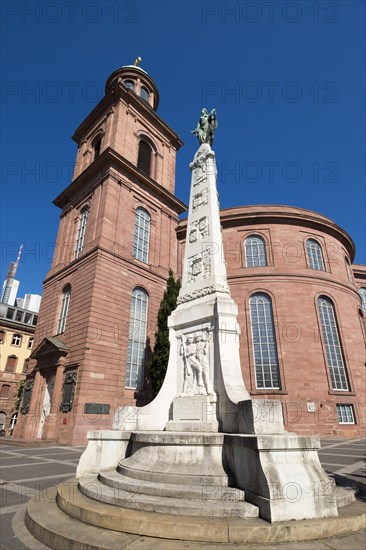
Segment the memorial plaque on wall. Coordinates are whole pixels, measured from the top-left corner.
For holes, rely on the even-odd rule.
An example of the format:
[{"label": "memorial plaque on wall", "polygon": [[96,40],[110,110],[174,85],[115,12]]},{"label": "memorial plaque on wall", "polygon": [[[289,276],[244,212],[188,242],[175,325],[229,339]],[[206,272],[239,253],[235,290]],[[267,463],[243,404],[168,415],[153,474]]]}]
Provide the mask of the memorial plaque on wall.
[{"label": "memorial plaque on wall", "polygon": [[89,403],[85,403],[84,408],[84,413],[87,414],[109,414],[110,412],[110,406],[109,404]]}]

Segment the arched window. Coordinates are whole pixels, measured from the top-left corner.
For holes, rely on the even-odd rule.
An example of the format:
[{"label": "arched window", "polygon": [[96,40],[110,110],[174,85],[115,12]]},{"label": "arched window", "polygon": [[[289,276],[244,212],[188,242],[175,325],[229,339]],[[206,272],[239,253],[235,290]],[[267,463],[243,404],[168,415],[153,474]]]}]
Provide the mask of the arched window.
[{"label": "arched window", "polygon": [[359,310],[359,318],[361,330],[363,337],[365,345],[366,347],[366,338],[365,325],[365,321],[364,317],[363,312],[360,308]]},{"label": "arched window", "polygon": [[124,83],[124,85],[128,88],[132,90],[134,90],[134,82],[130,80],[125,80]]},{"label": "arched window", "polygon": [[306,242],[306,246],[308,262],[309,267],[314,270],[325,271],[324,261],[321,246],[316,240],[312,239],[308,239]]},{"label": "arched window", "polygon": [[8,398],[10,390],[10,385],[6,384],[5,384],[1,386],[0,395],[1,398]]},{"label": "arched window", "polygon": [[257,235],[250,235],[245,241],[245,263],[246,267],[254,267],[267,266],[267,260],[266,255],[265,242],[263,238]]},{"label": "arched window", "polygon": [[87,220],[89,212],[89,207],[87,206],[81,210],[79,222],[78,233],[76,242],[75,255],[75,259],[78,258],[83,248],[87,223]]},{"label": "arched window", "polygon": [[31,337],[28,342],[27,349],[32,349],[33,345],[34,339],[35,338]]},{"label": "arched window", "polygon": [[348,384],[343,353],[341,346],[337,324],[333,304],[330,299],[324,296],[320,296],[318,299],[318,308],[321,322],[323,338],[326,352],[328,366],[330,373],[331,381],[333,390],[339,390],[348,391]]},{"label": "arched window", "polygon": [[93,144],[93,149],[94,153],[93,160],[94,161],[99,157],[100,153],[102,137],[100,135],[95,141]]},{"label": "arched window", "polygon": [[63,333],[65,330],[67,319],[70,301],[71,295],[71,288],[69,285],[64,288],[62,298],[61,306],[60,315],[58,323],[57,334]]},{"label": "arched window", "polygon": [[147,103],[149,99],[149,91],[143,86],[141,86],[140,93],[140,95]]},{"label": "arched window", "polygon": [[135,288],[132,294],[132,298],[130,314],[130,320],[127,357],[126,378],[125,387],[128,388],[138,389],[142,388],[144,362],[146,343],[147,321],[148,295],[142,288]]},{"label": "arched window", "polygon": [[256,385],[256,389],[280,389],[280,379],[278,358],[271,300],[267,294],[261,293],[256,293],[249,299],[252,335]]},{"label": "arched window", "polygon": [[347,273],[348,278],[349,282],[353,284],[354,283],[353,279],[353,275],[351,265],[349,260],[346,256],[345,258],[345,261]]},{"label": "arched window", "polygon": [[6,418],[6,413],[4,411],[0,411],[0,430],[1,430],[5,428]]},{"label": "arched window", "polygon": [[358,290],[361,300],[362,308],[363,312],[366,312],[366,288],[362,287]]},{"label": "arched window", "polygon": [[16,371],[17,362],[18,360],[17,356],[13,355],[9,356],[8,355],[7,361],[5,367],[5,372],[10,372],[12,373]]},{"label": "arched window", "polygon": [[133,250],[132,255],[137,259],[145,263],[148,263],[149,242],[150,226],[150,216],[147,211],[139,207],[136,212],[134,231],[134,235]]},{"label": "arched window", "polygon": [[12,342],[11,345],[19,347],[21,346],[22,338],[21,334],[14,334],[12,338]]},{"label": "arched window", "polygon": [[150,145],[144,140],[140,140],[138,154],[137,166],[141,171],[150,176],[151,169],[152,149]]}]

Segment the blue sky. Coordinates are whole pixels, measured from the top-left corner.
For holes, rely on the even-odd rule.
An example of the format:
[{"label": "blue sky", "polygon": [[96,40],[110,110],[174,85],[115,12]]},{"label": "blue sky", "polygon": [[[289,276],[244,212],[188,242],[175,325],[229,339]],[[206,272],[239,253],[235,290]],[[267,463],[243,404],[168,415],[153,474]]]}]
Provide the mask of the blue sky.
[{"label": "blue sky", "polygon": [[5,277],[7,264],[15,259],[19,243],[24,242],[23,256],[16,276],[21,282],[18,295],[42,292],[42,282],[49,268],[58,227],[59,211],[51,202],[69,183],[77,146],[69,137],[102,96],[106,79],[116,68],[133,62],[138,54],[143,58],[141,66],[153,77],[160,91],[159,115],[171,125],[186,143],[178,154],[176,195],[184,201],[188,200],[190,178],[189,165],[198,144],[190,132],[195,126],[202,106],[217,108],[219,123],[214,146],[219,170],[218,183],[221,207],[251,204],[285,204],[317,211],[331,218],[351,235],[357,247],[355,263],[365,263],[365,54],[364,41],[365,2],[356,0],[338,1],[307,1],[199,2],[119,1],[35,2],[2,2],[2,61],[1,131],[2,169],[1,190],[2,208],[1,225],[2,259],[1,279]]}]

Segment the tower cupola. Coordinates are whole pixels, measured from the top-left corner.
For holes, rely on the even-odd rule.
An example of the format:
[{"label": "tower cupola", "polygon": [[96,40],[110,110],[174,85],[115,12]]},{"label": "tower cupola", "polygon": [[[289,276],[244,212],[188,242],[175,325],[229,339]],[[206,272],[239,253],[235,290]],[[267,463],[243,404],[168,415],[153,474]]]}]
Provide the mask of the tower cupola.
[{"label": "tower cupola", "polygon": [[150,105],[152,109],[157,110],[159,102],[159,94],[158,89],[153,79],[148,74],[148,73],[136,65],[127,65],[116,70],[111,74],[107,80],[105,89],[106,95],[116,82],[122,83],[130,90]]}]

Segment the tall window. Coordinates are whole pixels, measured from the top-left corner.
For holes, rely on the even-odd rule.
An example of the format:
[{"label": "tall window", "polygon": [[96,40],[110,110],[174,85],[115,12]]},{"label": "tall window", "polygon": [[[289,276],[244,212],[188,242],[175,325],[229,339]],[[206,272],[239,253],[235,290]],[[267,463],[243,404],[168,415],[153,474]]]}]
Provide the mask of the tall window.
[{"label": "tall window", "polygon": [[101,136],[99,136],[96,140],[93,145],[94,156],[93,159],[94,161],[98,158],[100,154],[101,144]]},{"label": "tall window", "polygon": [[358,289],[358,291],[361,298],[362,308],[363,311],[366,312],[366,288],[362,287]]},{"label": "tall window", "polygon": [[254,359],[256,383],[256,388],[261,389],[280,389],[280,384],[279,367],[275,333],[273,318],[271,298],[266,294],[260,293],[252,295],[249,301],[250,307]]},{"label": "tall window", "polygon": [[321,271],[325,271],[325,269],[322,251],[320,244],[316,240],[312,239],[308,239],[306,243],[307,254],[309,267],[313,269]]},{"label": "tall window", "polygon": [[267,266],[267,262],[265,246],[265,242],[263,238],[257,235],[253,235],[248,237],[245,241],[245,259],[246,267],[256,267]]},{"label": "tall window", "polygon": [[88,207],[84,207],[81,211],[81,213],[79,223],[78,234],[76,243],[75,254],[75,259],[78,258],[83,248],[87,223],[88,213],[89,215],[89,209]]},{"label": "tall window", "polygon": [[67,319],[70,301],[71,293],[71,288],[70,286],[66,286],[63,291],[63,292],[60,315],[58,324],[57,333],[58,334],[63,333],[65,330]]},{"label": "tall window", "polygon": [[140,389],[142,387],[144,362],[146,342],[147,320],[148,295],[142,288],[135,288],[132,294],[132,298],[130,314],[130,322],[128,344],[127,364],[126,373],[126,388]]},{"label": "tall window", "polygon": [[339,335],[335,316],[334,307],[330,299],[324,296],[318,297],[318,306],[321,322],[323,338],[325,346],[328,365],[330,373],[332,386],[332,390],[339,390],[348,391],[348,384],[345,367],[343,353],[341,347]]},{"label": "tall window", "polygon": [[137,166],[141,171],[150,176],[151,168],[152,150],[150,145],[146,141],[141,140],[139,144],[138,157]]},{"label": "tall window", "polygon": [[346,257],[345,256],[345,261],[347,273],[348,278],[350,283],[354,284],[352,270],[350,262],[348,258]]},{"label": "tall window", "polygon": [[143,86],[141,86],[140,92],[140,96],[146,101],[148,102],[149,98],[149,91]]},{"label": "tall window", "polygon": [[132,90],[134,90],[134,82],[130,80],[125,80],[124,83],[124,85],[128,88]]},{"label": "tall window", "polygon": [[145,263],[148,263],[149,234],[150,232],[150,216],[147,211],[139,207],[136,212],[134,231],[134,235],[133,250],[132,255],[137,259]]},{"label": "tall window", "polygon": [[27,349],[32,349],[33,345],[34,339],[35,338],[31,337],[28,342]]},{"label": "tall window", "polygon": [[16,371],[16,369],[18,358],[14,355],[10,355],[12,356],[8,356],[7,361],[5,367],[5,372],[10,372],[12,373]]}]

